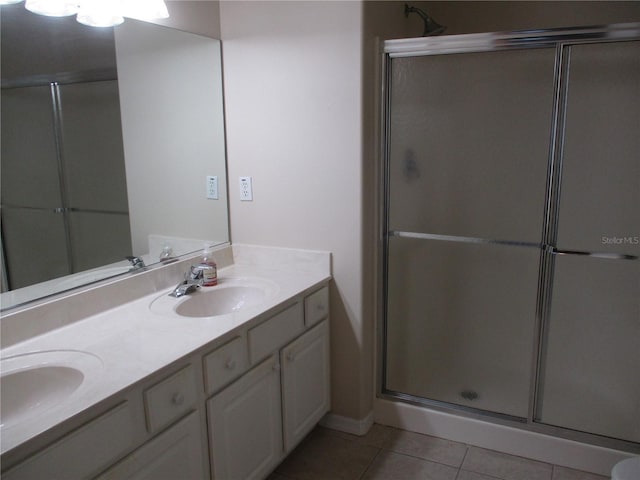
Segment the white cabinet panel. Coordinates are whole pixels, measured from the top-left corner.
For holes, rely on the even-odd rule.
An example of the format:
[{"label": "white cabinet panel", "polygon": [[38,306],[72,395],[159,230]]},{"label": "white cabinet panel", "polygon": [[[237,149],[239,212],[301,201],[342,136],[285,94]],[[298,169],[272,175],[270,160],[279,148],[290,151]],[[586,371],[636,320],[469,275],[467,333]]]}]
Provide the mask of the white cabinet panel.
[{"label": "white cabinet panel", "polygon": [[166,426],[176,419],[190,410],[195,403],[197,398],[197,387],[193,368],[190,366],[183,369],[152,387],[144,393],[144,397],[147,414],[147,421],[149,432],[155,432]]},{"label": "white cabinet panel", "polygon": [[276,352],[281,347],[304,331],[303,306],[299,301],[285,310],[248,331],[249,350],[252,363],[255,363],[265,357]]},{"label": "white cabinet panel", "polygon": [[239,380],[209,400],[207,406],[210,446],[212,461],[213,477],[218,480],[242,479],[246,480],[264,478],[281,461],[283,450],[280,381],[280,365],[276,356],[272,356],[250,371]]},{"label": "white cabinet panel", "polygon": [[132,446],[134,431],[134,424],[129,404],[124,403],[71,433],[39,453],[35,455],[8,472],[1,475],[4,480],[65,479],[76,479],[89,478],[107,466]]},{"label": "white cabinet panel", "polygon": [[326,286],[305,298],[304,304],[305,314],[305,325],[308,327],[312,326],[324,318],[329,314],[329,293],[328,286]]},{"label": "white cabinet panel", "polygon": [[248,358],[246,344],[243,337],[237,337],[204,357],[204,367],[205,387],[207,394],[211,394],[218,390],[226,384],[233,380],[243,373],[248,368]]},{"label": "white cabinet panel", "polygon": [[330,371],[328,321],[327,319],[286,347],[281,352],[284,432],[285,451],[289,452],[315,425],[329,409],[330,399]]},{"label": "white cabinet panel", "polygon": [[100,476],[96,480],[171,480],[182,479],[195,480],[207,478],[207,468],[204,458],[201,431],[201,419],[197,412],[193,412],[174,426],[164,432],[149,442],[115,466]]}]

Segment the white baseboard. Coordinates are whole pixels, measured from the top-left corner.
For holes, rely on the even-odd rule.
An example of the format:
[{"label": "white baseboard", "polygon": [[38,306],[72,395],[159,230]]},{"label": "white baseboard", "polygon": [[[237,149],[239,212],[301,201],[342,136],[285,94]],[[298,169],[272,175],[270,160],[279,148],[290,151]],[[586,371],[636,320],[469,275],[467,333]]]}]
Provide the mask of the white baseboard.
[{"label": "white baseboard", "polygon": [[344,432],[360,436],[365,435],[371,428],[374,422],[374,415],[371,411],[367,416],[360,420],[329,413],[327,414],[321,419],[320,424],[325,427]]},{"label": "white baseboard", "polygon": [[470,418],[450,414],[408,404],[380,399],[374,401],[374,418],[377,423],[498,451],[601,475],[609,476],[614,464],[634,454],[587,444]]}]

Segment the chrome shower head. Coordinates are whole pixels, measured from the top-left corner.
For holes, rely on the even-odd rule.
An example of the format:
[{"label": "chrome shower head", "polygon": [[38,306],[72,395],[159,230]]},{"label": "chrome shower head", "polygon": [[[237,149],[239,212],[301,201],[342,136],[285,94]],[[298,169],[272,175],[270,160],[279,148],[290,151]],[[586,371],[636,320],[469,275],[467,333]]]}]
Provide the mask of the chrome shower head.
[{"label": "chrome shower head", "polygon": [[416,13],[423,19],[424,23],[424,31],[422,36],[431,36],[438,35],[442,33],[446,30],[446,26],[441,25],[438,23],[424,11],[416,7],[412,7],[405,3],[404,9],[405,17],[409,18],[408,17],[410,13]]}]

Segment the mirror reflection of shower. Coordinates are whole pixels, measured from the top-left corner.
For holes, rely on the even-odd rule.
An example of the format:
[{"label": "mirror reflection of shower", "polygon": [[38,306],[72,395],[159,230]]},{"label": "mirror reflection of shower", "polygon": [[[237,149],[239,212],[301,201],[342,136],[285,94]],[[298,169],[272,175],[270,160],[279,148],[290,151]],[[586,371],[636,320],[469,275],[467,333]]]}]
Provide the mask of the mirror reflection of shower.
[{"label": "mirror reflection of shower", "polygon": [[424,23],[424,28],[422,36],[432,36],[442,34],[446,30],[446,26],[441,25],[438,23],[424,11],[416,7],[412,7],[405,3],[404,8],[404,14],[407,19],[410,13],[415,13],[421,17]]}]

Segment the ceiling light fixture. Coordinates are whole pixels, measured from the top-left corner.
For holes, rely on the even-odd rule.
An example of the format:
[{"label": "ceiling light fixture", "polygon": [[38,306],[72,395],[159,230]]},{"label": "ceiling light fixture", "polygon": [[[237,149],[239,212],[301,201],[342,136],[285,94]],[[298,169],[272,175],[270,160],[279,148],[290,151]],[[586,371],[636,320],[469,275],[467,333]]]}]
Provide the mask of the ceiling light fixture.
[{"label": "ceiling light fixture", "polygon": [[114,2],[110,0],[83,0],[81,4],[76,18],[79,23],[94,27],[106,27],[119,25],[124,22],[124,18],[120,12],[121,2]]},{"label": "ceiling light fixture", "polygon": [[72,15],[78,13],[78,4],[76,1],[64,0],[26,0],[25,5],[26,9],[34,13],[47,16],[59,17]]},{"label": "ceiling light fixture", "polygon": [[[37,14],[56,17],[68,16],[76,14],[77,21],[88,26],[99,27],[105,27],[114,26],[122,23],[125,17],[146,21],[170,17],[164,0],[26,0],[25,9]],[[15,3],[19,3],[24,0],[0,0],[0,5]]]}]

